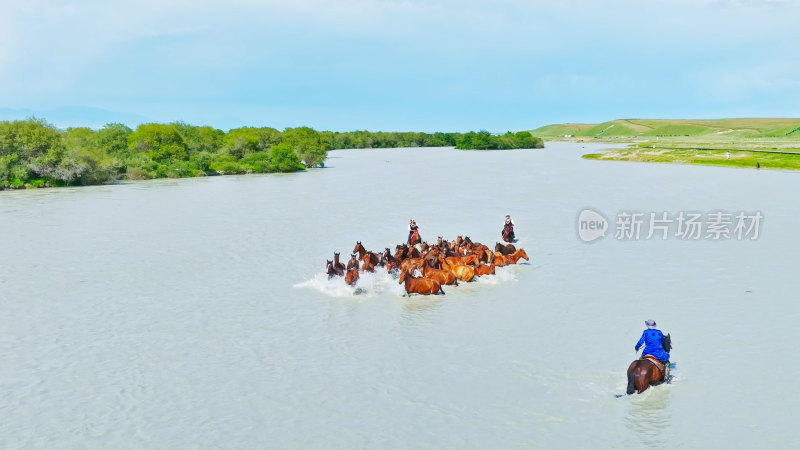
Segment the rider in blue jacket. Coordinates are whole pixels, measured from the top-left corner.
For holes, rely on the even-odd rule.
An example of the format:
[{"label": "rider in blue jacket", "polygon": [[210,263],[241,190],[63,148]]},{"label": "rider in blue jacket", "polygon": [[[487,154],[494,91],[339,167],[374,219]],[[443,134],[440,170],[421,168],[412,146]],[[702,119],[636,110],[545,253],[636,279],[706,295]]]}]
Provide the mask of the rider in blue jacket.
[{"label": "rider in blue jacket", "polygon": [[651,319],[645,322],[647,329],[643,331],[642,335],[635,347],[636,352],[644,345],[642,356],[649,354],[664,362],[669,360],[670,356],[663,348],[663,344],[664,336],[662,332],[656,328],[656,322]]}]

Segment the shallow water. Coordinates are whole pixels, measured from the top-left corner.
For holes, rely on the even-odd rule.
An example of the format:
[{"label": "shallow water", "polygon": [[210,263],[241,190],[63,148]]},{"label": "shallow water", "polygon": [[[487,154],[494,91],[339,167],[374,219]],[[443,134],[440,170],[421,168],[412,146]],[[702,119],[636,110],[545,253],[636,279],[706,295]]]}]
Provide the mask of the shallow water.
[{"label": "shallow water", "polygon": [[[795,401],[794,327],[800,317],[793,274],[800,248],[795,238],[800,208],[793,196],[800,182],[797,173],[582,160],[578,155],[598,149],[589,145],[551,142],[546,150],[489,152],[424,149],[331,151],[327,168],[305,173],[156,181],[109,186],[0,193],[0,389],[0,447],[75,448],[276,448],[719,447],[790,447],[800,443],[794,429],[800,410]],[[409,298],[387,274],[366,275],[355,290],[323,276],[324,262],[339,250],[345,262],[357,239],[373,251],[404,241],[408,219],[416,218],[424,240],[461,235],[492,245],[498,240],[504,214],[515,217],[519,242],[533,259],[528,263],[501,269],[497,276],[446,289],[446,296]],[[761,211],[764,217],[758,240],[616,240],[611,236],[588,245],[577,238],[576,215],[588,206],[612,219],[620,211]],[[633,347],[648,317],[673,336],[673,382],[632,397],[615,398],[625,390],[625,368],[635,356]]]}]

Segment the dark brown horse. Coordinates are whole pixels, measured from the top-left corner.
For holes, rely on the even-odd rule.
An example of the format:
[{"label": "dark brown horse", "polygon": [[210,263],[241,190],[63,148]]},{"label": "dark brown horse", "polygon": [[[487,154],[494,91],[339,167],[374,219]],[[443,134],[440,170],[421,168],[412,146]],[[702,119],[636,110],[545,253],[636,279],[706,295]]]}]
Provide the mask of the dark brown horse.
[{"label": "dark brown horse", "polygon": [[330,279],[338,275],[336,272],[335,267],[334,269],[333,261],[327,260],[326,263],[326,272],[328,276],[329,280]]},{"label": "dark brown horse", "polygon": [[513,253],[517,250],[513,244],[509,244],[505,245],[500,243],[496,243],[495,250],[495,252],[498,252],[504,255],[509,255]]},{"label": "dark brown horse", "polygon": [[342,276],[345,274],[346,268],[344,264],[339,261],[340,255],[340,253],[334,253],[333,267],[336,272],[337,275]]},{"label": "dark brown horse", "polygon": [[[640,359],[636,360],[631,363],[627,371],[628,384],[626,390],[626,394],[641,393],[651,386],[661,384],[668,381],[669,370],[663,363],[650,355],[645,355]],[[668,333],[664,338],[662,346],[667,353],[671,350],[671,339]]]},{"label": "dark brown horse", "polygon": [[409,246],[413,246],[420,242],[420,235],[418,229],[414,229],[411,235],[408,240],[408,244]]},{"label": "dark brown horse", "polygon": [[506,242],[513,242],[515,238],[515,234],[513,229],[513,225],[506,225],[503,227],[502,234],[502,240]]},{"label": "dark brown horse", "polygon": [[351,258],[348,262],[347,267],[346,265],[346,270],[349,271],[352,269],[354,269],[358,270],[360,266],[359,267],[359,262],[357,258],[355,253],[353,253],[352,255],[351,253]]},{"label": "dark brown horse", "polygon": [[404,285],[407,294],[417,293],[419,294],[428,295],[432,294],[436,295],[440,293],[445,294],[439,282],[435,280],[426,278],[413,278],[407,270],[402,270],[399,277],[399,283]]}]

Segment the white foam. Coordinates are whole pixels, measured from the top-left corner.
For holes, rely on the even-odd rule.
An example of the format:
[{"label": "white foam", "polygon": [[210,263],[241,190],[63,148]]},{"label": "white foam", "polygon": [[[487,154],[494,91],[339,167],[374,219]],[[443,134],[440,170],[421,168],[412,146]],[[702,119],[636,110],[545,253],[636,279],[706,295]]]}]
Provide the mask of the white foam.
[{"label": "white foam", "polygon": [[[296,288],[310,288],[332,297],[349,297],[360,295],[372,296],[387,293],[401,296],[405,294],[403,286],[398,283],[397,275],[388,274],[383,268],[377,268],[375,273],[359,272],[359,278],[355,286],[350,286],[345,283],[343,277],[328,278],[326,274],[321,273],[315,274],[313,278],[293,285]],[[517,266],[496,267],[496,273],[474,278],[478,283],[484,285],[496,285],[508,282],[516,279]],[[445,290],[449,293],[458,290],[461,286],[446,286]]]},{"label": "white foam", "polygon": [[382,270],[379,270],[374,273],[364,272],[359,272],[359,278],[355,286],[350,286],[346,284],[343,277],[336,277],[329,279],[326,274],[319,273],[314,275],[312,279],[295,284],[294,287],[299,288],[310,288],[333,297],[348,297],[358,295],[364,295],[371,296],[385,292],[392,293],[398,295],[404,294],[403,287],[397,282],[397,278]]}]

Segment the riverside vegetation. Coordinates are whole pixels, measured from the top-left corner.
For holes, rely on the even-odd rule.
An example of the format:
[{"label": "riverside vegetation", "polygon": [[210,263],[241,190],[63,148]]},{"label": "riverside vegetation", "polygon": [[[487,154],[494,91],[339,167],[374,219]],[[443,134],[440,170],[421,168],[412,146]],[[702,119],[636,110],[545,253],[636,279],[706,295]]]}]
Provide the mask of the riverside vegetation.
[{"label": "riverside vegetation", "polygon": [[601,153],[584,155],[585,159],[710,165],[749,168],[782,169],[800,170],[800,119],[762,118],[698,120],[653,120],[641,119],[617,120],[600,124],[561,124],[542,127],[532,132],[551,140],[569,140],[603,142],[624,142],[631,143],[627,149],[616,149]]},{"label": "riverside vegetation", "polygon": [[103,184],[123,180],[189,177],[226,174],[293,172],[324,165],[328,150],[354,148],[440,147],[454,146],[459,149],[483,149],[542,148],[544,142],[528,132],[508,133],[497,136],[485,131],[464,133],[369,132],[365,131],[343,132],[317,131],[309,127],[288,128],[283,131],[267,127],[242,127],[227,132],[207,126],[194,126],[179,122],[167,124],[152,123],[139,125],[135,130],[121,124],[109,124],[98,130],[82,127],[61,130],[41,119],[31,118],[26,120],[0,122],[0,189]]}]

